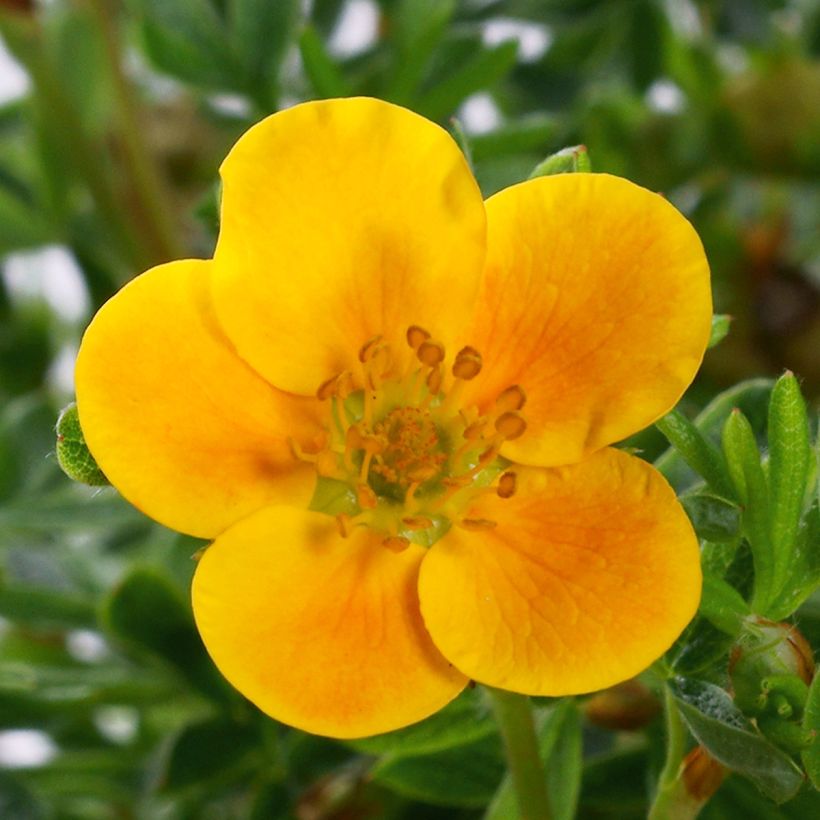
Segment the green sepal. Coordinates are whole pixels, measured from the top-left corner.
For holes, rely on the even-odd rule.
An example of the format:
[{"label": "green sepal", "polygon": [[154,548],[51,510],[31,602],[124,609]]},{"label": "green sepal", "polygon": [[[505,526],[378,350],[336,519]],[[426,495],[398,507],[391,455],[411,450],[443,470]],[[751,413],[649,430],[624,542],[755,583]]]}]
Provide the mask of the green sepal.
[{"label": "green sepal", "polygon": [[535,167],[529,176],[529,179],[545,176],[569,173],[587,173],[591,171],[591,165],[589,155],[585,145],[577,145],[564,148],[546,158]]},{"label": "green sepal", "polygon": [[75,481],[92,486],[106,486],[110,483],[95,461],[87,446],[82,432],[76,403],[71,403],[61,411],[56,424],[56,452],[58,463],[66,475]]},{"label": "green sepal", "polygon": [[820,789],[820,674],[815,670],[814,678],[810,687],[808,697],[806,701],[802,725],[810,744],[801,752],[801,758],[808,777],[816,789]]},{"label": "green sepal", "polygon": [[729,333],[733,317],[727,314],[716,314],[712,316],[711,332],[707,347],[710,349],[718,345]]}]

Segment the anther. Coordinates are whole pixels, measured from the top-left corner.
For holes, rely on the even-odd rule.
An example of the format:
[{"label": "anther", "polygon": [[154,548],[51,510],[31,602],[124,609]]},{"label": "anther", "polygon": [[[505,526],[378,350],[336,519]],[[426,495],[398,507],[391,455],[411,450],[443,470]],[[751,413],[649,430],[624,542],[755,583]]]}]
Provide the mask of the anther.
[{"label": "anther", "polygon": [[482,358],[480,353],[474,348],[467,346],[460,350],[456,356],[452,369],[453,376],[458,379],[470,380],[477,376],[481,370],[482,366]]},{"label": "anther", "polygon": [[329,399],[335,395],[338,389],[339,375],[337,374],[323,382],[316,391],[316,396],[321,402]]},{"label": "anther", "polygon": [[378,499],[375,492],[367,484],[359,484],[357,487],[357,501],[359,505],[363,510],[376,508],[378,504]]},{"label": "anther", "polygon": [[431,367],[434,367],[443,361],[445,357],[445,350],[442,344],[433,340],[427,339],[421,343],[416,352],[417,357],[421,363]]},{"label": "anther", "polygon": [[464,518],[458,523],[462,528],[473,531],[479,531],[492,529],[497,526],[497,522],[488,519],[478,518]]},{"label": "anther", "polygon": [[427,529],[433,526],[433,522],[430,518],[423,516],[407,516],[402,518],[402,522],[408,529],[415,530],[422,530]]},{"label": "anther", "polygon": [[337,514],[335,518],[338,530],[342,538],[346,538],[350,535],[351,521],[351,517],[346,514]]},{"label": "anther", "polygon": [[510,498],[516,492],[517,477],[514,472],[506,472],[499,478],[496,490],[498,496],[503,499]]},{"label": "anther", "polygon": [[421,344],[430,338],[430,333],[417,325],[413,325],[407,328],[406,334],[407,344],[414,350],[418,350]]},{"label": "anther", "polygon": [[382,541],[382,545],[393,552],[398,553],[403,552],[410,544],[409,539],[401,536],[391,536],[386,538]]},{"label": "anther", "polygon": [[514,440],[520,437],[525,431],[527,426],[526,422],[518,413],[512,412],[505,412],[495,420],[495,430],[506,440]]},{"label": "anther", "polygon": [[516,411],[522,409],[526,402],[527,398],[523,388],[519,385],[512,385],[501,392],[495,400],[495,407],[498,412],[505,412]]},{"label": "anther", "polygon": [[377,335],[366,342],[360,349],[358,353],[359,362],[363,363],[367,362],[374,354],[382,338],[381,335]]}]

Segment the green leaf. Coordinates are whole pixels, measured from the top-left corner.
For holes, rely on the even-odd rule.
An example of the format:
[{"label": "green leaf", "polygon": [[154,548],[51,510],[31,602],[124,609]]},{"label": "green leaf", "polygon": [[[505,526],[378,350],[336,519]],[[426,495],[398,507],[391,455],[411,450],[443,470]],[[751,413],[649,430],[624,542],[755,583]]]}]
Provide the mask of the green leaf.
[{"label": "green leaf", "polygon": [[69,628],[96,626],[96,610],[93,601],[79,595],[33,585],[9,584],[0,579],[0,615],[13,621],[31,626],[44,626]]},{"label": "green leaf", "polygon": [[568,173],[587,172],[591,171],[591,166],[588,151],[584,145],[577,145],[564,148],[549,156],[537,165],[529,175],[529,179],[545,176]]},{"label": "green leaf", "polygon": [[380,755],[389,753],[392,757],[425,755],[464,745],[496,733],[496,726],[491,714],[476,690],[466,690],[461,696],[427,719],[402,729],[370,737],[348,741],[348,745],[364,753]]},{"label": "green leaf", "polygon": [[738,497],[744,507],[742,519],[743,533],[751,547],[754,563],[755,577],[752,609],[764,615],[772,596],[774,579],[774,557],[769,532],[769,493],[759,451],[751,425],[741,411],[736,409],[731,413],[724,426],[723,433],[723,449],[729,471]]},{"label": "green leaf", "polygon": [[781,620],[790,616],[820,587],[820,529],[820,509],[815,503],[805,515],[798,531],[790,564],[787,568],[787,576],[783,587],[768,606],[767,615],[774,620]]},{"label": "green leaf", "polygon": [[194,625],[189,607],[165,576],[152,569],[139,567],[132,570],[110,595],[103,607],[102,620],[113,635],[128,643],[151,652],[179,671],[193,686],[211,697],[224,700],[228,690],[209,658]]},{"label": "green leaf", "polygon": [[704,574],[703,591],[699,611],[702,616],[719,629],[729,635],[736,636],[740,633],[743,618],[750,614],[750,609],[747,603],[736,589],[724,580],[711,574]]},{"label": "green leaf", "polygon": [[505,769],[500,741],[497,735],[491,735],[470,744],[419,757],[399,756],[388,756],[378,761],[371,771],[372,779],[407,797],[439,805],[480,808],[488,804],[497,788]]},{"label": "green leaf", "polygon": [[76,403],[71,403],[62,410],[58,418],[56,426],[56,452],[58,463],[67,476],[73,480],[92,486],[104,486],[110,483],[98,465],[87,447],[81,427]]},{"label": "green leaf", "polygon": [[708,344],[708,348],[710,349],[718,345],[728,334],[732,323],[733,317],[727,314],[715,314],[712,318],[711,332]]},{"label": "green leaf", "polygon": [[543,153],[546,147],[555,137],[558,127],[558,122],[554,116],[543,114],[535,114],[522,117],[503,125],[497,129],[485,134],[474,134],[470,138],[474,160],[496,159],[529,152]]},{"label": "green leaf", "polygon": [[[564,699],[545,714],[539,716],[538,737],[540,754],[545,766],[553,820],[572,820],[575,816],[580,791],[583,761],[580,712],[572,699]],[[484,820],[516,820],[520,817],[511,777],[507,773],[485,815]]]},{"label": "green leaf", "polygon": [[770,535],[773,552],[774,567],[773,594],[778,594],[784,585],[793,564],[798,533],[811,478],[813,457],[806,407],[796,378],[788,371],[776,383],[772,391],[769,408],[768,430],[769,466]]},{"label": "green leaf", "polygon": [[808,698],[806,702],[802,726],[811,735],[811,743],[801,754],[802,761],[809,779],[816,789],[820,789],[820,675],[816,669],[810,688]]},{"label": "green leaf", "polygon": [[258,89],[271,85],[276,78],[300,17],[301,3],[297,0],[278,0],[272,4],[269,0],[229,0],[227,15],[229,22],[231,44],[235,58],[244,71],[250,94],[259,93]]},{"label": "green leaf", "polygon": [[[657,422],[656,426],[691,468],[705,479],[714,492],[722,497],[733,500],[736,496],[723,458],[715,446],[704,437],[697,425],[688,419],[679,410],[673,410]],[[661,458],[656,462],[656,467],[665,474]]]},{"label": "green leaf", "polygon": [[511,71],[516,62],[518,49],[518,42],[506,42],[492,48],[483,50],[453,70],[451,74],[439,82],[418,99],[415,106],[420,113],[435,121],[440,121],[452,115],[464,99],[476,91],[491,87]]},{"label": "green leaf", "polygon": [[777,803],[785,802],[796,794],[802,783],[802,774],[790,757],[766,740],[743,715],[724,690],[710,683],[689,679],[679,678],[669,683],[684,719],[695,738],[722,764],[752,780],[761,791]]},{"label": "green leaf", "polygon": [[237,68],[223,24],[210,0],[129,0],[137,16],[141,20],[146,52],[159,69],[196,86],[226,90],[242,90],[241,73]]},{"label": "green leaf", "polygon": [[304,68],[315,96],[321,98],[345,97],[351,93],[349,86],[339,66],[328,52],[322,39],[311,26],[305,26],[299,38],[299,47]]},{"label": "green leaf", "polygon": [[221,716],[184,728],[177,737],[170,751],[165,768],[160,777],[160,791],[173,792],[200,784],[213,785],[214,781],[223,782],[231,779],[232,775],[243,768],[251,756],[258,754],[260,738],[254,725],[242,725]]},{"label": "green leaf", "polygon": [[679,500],[687,513],[698,536],[704,540],[722,542],[731,540],[739,534],[741,514],[740,509],[734,504],[719,497],[706,493],[693,493],[680,496]]},{"label": "green leaf", "polygon": [[[695,417],[692,423],[702,438],[720,454],[721,434],[724,423],[733,409],[740,408],[750,421],[757,436],[762,442],[765,431],[768,409],[768,403],[773,381],[761,378],[745,381],[719,394]],[[674,446],[655,461],[655,465],[680,493],[700,481],[700,475],[696,468],[690,468],[681,452]],[[731,484],[727,476],[725,480],[731,493],[725,496],[731,500],[736,500],[731,492]]]},{"label": "green leaf", "polygon": [[429,69],[430,58],[443,39],[456,7],[455,0],[401,0],[393,16],[394,37],[397,53],[394,75],[387,88],[386,97],[398,103],[407,104],[413,102],[417,90]]}]

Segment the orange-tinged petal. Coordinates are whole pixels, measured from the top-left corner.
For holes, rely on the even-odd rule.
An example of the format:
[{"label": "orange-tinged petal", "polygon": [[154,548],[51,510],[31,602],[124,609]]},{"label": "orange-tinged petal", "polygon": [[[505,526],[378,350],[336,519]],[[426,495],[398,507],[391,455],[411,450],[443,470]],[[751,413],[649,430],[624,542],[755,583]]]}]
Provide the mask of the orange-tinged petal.
[{"label": "orange-tinged petal", "polygon": [[357,98],[306,103],[273,115],[247,131],[223,162],[222,224],[216,252],[215,302],[219,318],[241,355],[276,386],[298,393],[311,395],[324,380],[347,368],[358,375],[357,350],[374,336],[382,335],[403,350],[406,327],[420,324],[451,348],[466,324],[478,287],[484,255],[485,215],[479,190],[458,147],[442,128],[405,109],[373,99]]},{"label": "orange-tinged petal", "polygon": [[687,220],[666,199],[625,180],[604,174],[568,174],[535,179],[507,189],[487,200],[488,244],[485,278],[470,342],[484,353],[484,370],[473,386],[473,399],[486,404],[511,383],[522,385],[529,399],[524,411],[528,432],[501,451],[512,460],[543,467],[576,462],[587,454],[642,429],[673,407],[695,375],[710,335],[711,303],[708,266],[699,238]]},{"label": "orange-tinged petal", "polygon": [[424,628],[418,608],[417,577],[425,549],[412,545],[398,554],[382,546],[381,537],[364,528],[354,528],[349,538],[342,538],[332,517],[288,507],[271,507],[250,516],[224,533],[205,553],[197,567],[193,585],[193,605],[196,622],[211,657],[228,680],[263,711],[281,721],[313,733],[342,738],[366,736],[398,728],[428,716],[450,701],[468,682],[438,652]]},{"label": "orange-tinged petal", "polygon": [[497,521],[496,528],[473,531],[454,528],[432,548],[421,569],[419,589],[423,619],[436,645],[463,673],[485,684],[523,693],[554,696],[595,691],[629,678],[643,670],[670,646],[697,610],[701,586],[698,543],[689,522],[668,484],[650,464],[608,447],[575,466],[546,469],[517,467],[517,489],[511,499],[485,498],[471,515]]},{"label": "orange-tinged petal", "polygon": [[167,526],[196,536],[213,537],[242,517],[269,503],[307,504],[315,483],[315,472],[292,456],[287,441],[288,435],[304,441],[318,434],[317,401],[282,394],[260,378],[235,352],[216,323],[208,295],[210,262],[187,260],[161,265],[137,277],[102,307],[85,333],[77,362],[76,389],[81,424],[88,446],[107,477],[133,505]]}]

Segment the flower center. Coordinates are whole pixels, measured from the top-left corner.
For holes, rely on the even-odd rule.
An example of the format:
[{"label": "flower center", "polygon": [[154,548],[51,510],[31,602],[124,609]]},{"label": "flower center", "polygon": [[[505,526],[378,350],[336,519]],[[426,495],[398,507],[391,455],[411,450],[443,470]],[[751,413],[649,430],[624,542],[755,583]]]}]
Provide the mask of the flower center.
[{"label": "flower center", "polygon": [[465,346],[445,369],[445,348],[424,329],[412,325],[405,336],[413,354],[408,365],[399,368],[389,344],[375,337],[359,349],[360,375],[345,371],[322,383],[316,394],[329,405],[328,422],[323,439],[310,448],[292,441],[295,456],[314,463],[319,479],[311,508],[335,515],[342,535],[347,536],[353,526],[365,525],[381,533],[385,547],[401,551],[412,542],[430,546],[454,524],[471,530],[493,527],[496,522],[475,516],[476,502],[489,492],[508,499],[515,491],[515,476],[499,453],[504,442],[521,436],[527,425],[520,412],[527,400],[522,388],[514,384],[500,393],[489,410],[482,414],[475,406],[464,406],[461,398],[465,383],[480,375],[482,358],[476,349]]}]

